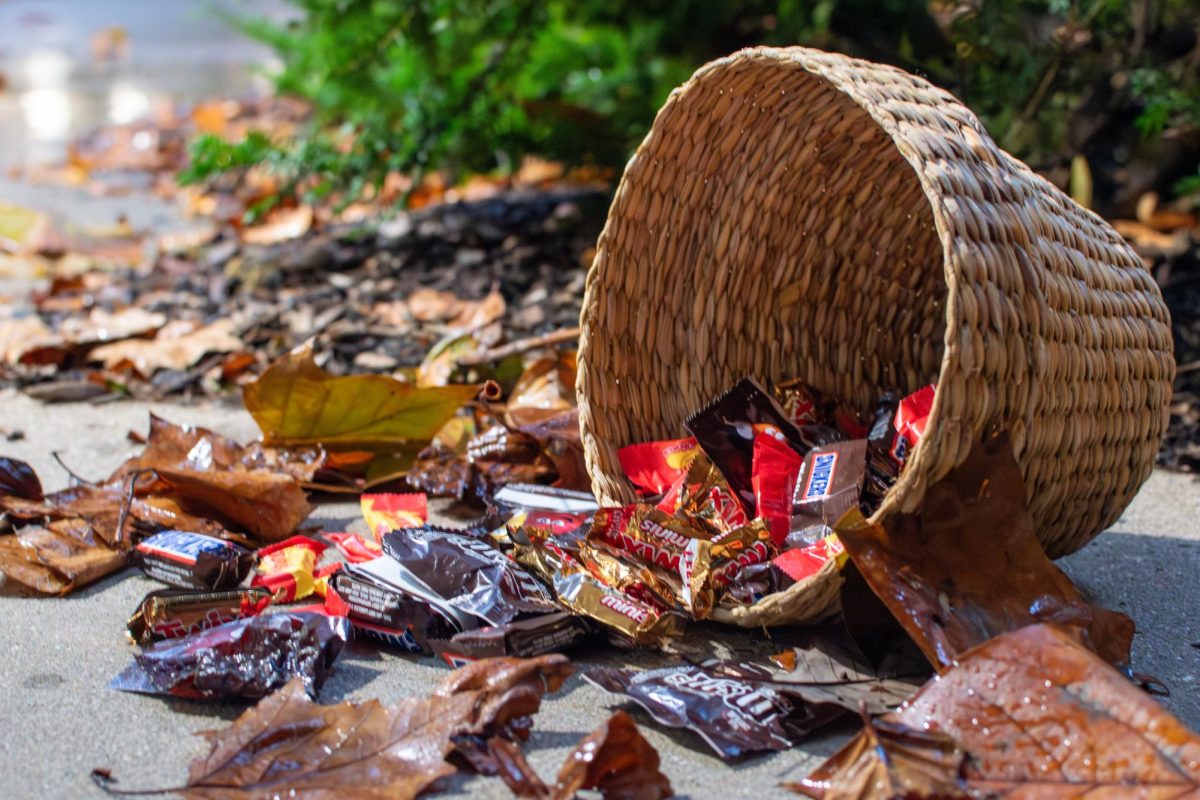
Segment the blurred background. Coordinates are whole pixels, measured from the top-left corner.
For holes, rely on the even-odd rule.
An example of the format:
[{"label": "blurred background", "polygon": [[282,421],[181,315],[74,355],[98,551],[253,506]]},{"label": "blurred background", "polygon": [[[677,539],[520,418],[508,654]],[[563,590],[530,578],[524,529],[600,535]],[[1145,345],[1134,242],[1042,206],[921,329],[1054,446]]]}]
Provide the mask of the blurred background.
[{"label": "blurred background", "polygon": [[0,167],[14,167],[63,159],[69,140],[103,123],[123,125],[143,117],[165,121],[181,107],[215,98],[240,101],[274,92],[304,101],[286,126],[198,124],[186,133],[192,157],[185,181],[269,163],[281,192],[356,199],[384,188],[391,173],[421,184],[432,172],[453,185],[471,174],[512,173],[529,154],[612,177],[640,139],[669,90],[707,60],[753,44],[805,44],[896,64],[951,90],[977,112],[1000,144],[1106,215],[1134,216],[1138,199],[1151,190],[1164,197],[1193,197],[1199,191],[1200,113],[1200,2],[1188,0],[568,0],[5,0],[0,6]]}]

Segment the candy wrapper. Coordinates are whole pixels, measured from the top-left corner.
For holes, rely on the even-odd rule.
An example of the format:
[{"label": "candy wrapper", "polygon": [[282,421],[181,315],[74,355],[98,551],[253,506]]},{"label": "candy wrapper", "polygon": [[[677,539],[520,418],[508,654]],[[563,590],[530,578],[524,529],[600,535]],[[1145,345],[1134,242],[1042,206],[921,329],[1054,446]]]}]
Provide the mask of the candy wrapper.
[{"label": "candy wrapper", "polygon": [[755,512],[755,500],[752,477],[753,445],[756,434],[764,426],[772,426],[799,452],[805,452],[809,449],[799,429],[787,416],[775,401],[751,378],[743,378],[735,386],[685,421],[685,427],[697,440],[703,451],[720,471],[748,514]]},{"label": "candy wrapper", "polygon": [[383,554],[382,547],[378,542],[372,539],[368,539],[358,534],[339,532],[327,532],[322,535],[327,539],[333,541],[337,549],[348,563],[362,563],[379,557]]},{"label": "candy wrapper", "polygon": [[673,508],[674,493],[678,491],[678,484],[683,477],[693,459],[701,450],[696,438],[688,437],[681,439],[649,442],[630,445],[622,448],[617,453],[623,471],[632,483],[647,497],[660,497]]},{"label": "candy wrapper", "polygon": [[424,493],[377,493],[375,494],[363,494],[360,499],[361,513],[369,529],[374,535],[377,541],[382,541],[382,536],[394,530],[423,526],[428,519],[427,498]]},{"label": "candy wrapper", "polygon": [[803,463],[803,457],[792,448],[777,429],[768,426],[758,433],[754,441],[752,482],[755,495],[757,515],[767,521],[775,545],[781,544],[789,532],[795,486]]},{"label": "candy wrapper", "polygon": [[336,595],[344,604],[349,621],[356,632],[382,641],[396,648],[413,653],[425,652],[428,648],[426,643],[432,632],[443,632],[446,637],[461,629],[462,622],[452,609],[435,608],[402,588],[412,581],[392,559],[384,557],[357,565],[348,565],[330,577],[331,594]]},{"label": "candy wrapper", "polygon": [[931,384],[904,398],[900,401],[895,418],[895,426],[899,434],[907,440],[910,449],[921,437],[924,433],[927,421],[932,409],[936,391],[936,386]]},{"label": "candy wrapper", "polygon": [[252,588],[212,592],[198,592],[186,590],[156,590],[147,594],[128,621],[129,637],[137,644],[144,646],[152,642],[194,634],[239,619],[255,615],[263,611],[271,602],[271,593],[265,590]]},{"label": "candy wrapper", "polygon": [[251,568],[254,558],[250,551],[231,542],[192,532],[172,530],[160,532],[145,539],[132,549],[132,559],[148,577],[175,587],[202,590],[216,590],[232,588],[240,584]]},{"label": "candy wrapper", "polygon": [[735,759],[751,752],[784,750],[794,746],[807,734],[843,713],[841,709],[808,706],[777,691],[764,683],[716,674],[700,666],[687,665],[648,671],[597,669],[583,674],[584,680],[608,691],[627,696],[643,708],[658,722],[669,727],[688,729],[698,735],[723,759]]},{"label": "candy wrapper", "polygon": [[557,609],[545,587],[531,575],[489,543],[442,529],[427,527],[389,533],[382,539],[385,553],[411,574],[419,575],[425,590],[417,596],[432,602],[442,603],[475,618],[475,622],[462,627],[473,628],[480,624],[501,625],[524,613],[546,613]]},{"label": "candy wrapper", "polygon": [[707,617],[719,595],[737,576],[744,567],[768,561],[775,551],[766,521],[760,518],[711,540],[693,540],[687,544],[685,555],[678,566],[681,579],[680,605],[697,620]]},{"label": "candy wrapper", "polygon": [[430,639],[429,646],[453,668],[461,667],[467,662],[485,658],[506,656],[526,658],[553,652],[560,652],[578,643],[590,634],[587,624],[581,618],[562,612],[556,612],[510,622],[504,625],[457,633],[448,639]]},{"label": "candy wrapper", "polygon": [[835,560],[839,566],[844,565],[848,557],[844,547],[836,534],[831,534],[812,544],[783,551],[770,562],[787,578],[779,583],[782,588],[794,582],[799,582],[817,573],[828,561]]},{"label": "candy wrapper", "polygon": [[795,490],[791,526],[793,530],[816,525],[833,525],[848,509],[857,507],[865,474],[867,441],[861,440],[837,443],[817,448],[806,454]]},{"label": "candy wrapper", "polygon": [[507,524],[510,539],[518,530],[529,539],[543,540],[552,539],[560,546],[575,551],[590,529],[592,516],[590,514],[532,510],[517,513]]},{"label": "candy wrapper", "polygon": [[496,491],[492,499],[499,508],[538,510],[567,514],[583,514],[589,516],[599,508],[594,496],[589,492],[532,484],[511,483]]},{"label": "candy wrapper", "polygon": [[263,697],[296,677],[300,677],[310,695],[315,696],[327,677],[349,634],[349,624],[345,618],[310,612],[278,612],[234,621],[187,636],[156,643],[134,657],[134,663],[114,679],[110,688],[131,692],[167,695],[191,699],[219,700],[237,697],[255,699]]},{"label": "candy wrapper", "polygon": [[315,573],[317,561],[326,548],[326,544],[307,537],[297,535],[258,550],[257,572],[252,581],[251,586],[267,589],[272,592],[277,602],[290,602],[308,597],[314,592],[316,581]]},{"label": "candy wrapper", "polygon": [[823,402],[820,394],[799,379],[795,379],[776,385],[774,392],[775,398],[788,418],[799,427],[823,422],[827,415],[822,408]]},{"label": "candy wrapper", "polygon": [[[748,522],[750,518],[739,499],[730,488],[723,475],[703,453],[694,458],[680,482],[664,500],[658,504],[658,508],[714,535],[726,532]],[[672,505],[666,502],[672,497],[676,499]]]},{"label": "candy wrapper", "polygon": [[682,635],[684,622],[677,615],[663,611],[629,597],[614,589],[605,586],[589,574],[581,571],[555,575],[554,586],[559,602],[571,612],[595,621],[620,638],[635,645],[659,646]]}]

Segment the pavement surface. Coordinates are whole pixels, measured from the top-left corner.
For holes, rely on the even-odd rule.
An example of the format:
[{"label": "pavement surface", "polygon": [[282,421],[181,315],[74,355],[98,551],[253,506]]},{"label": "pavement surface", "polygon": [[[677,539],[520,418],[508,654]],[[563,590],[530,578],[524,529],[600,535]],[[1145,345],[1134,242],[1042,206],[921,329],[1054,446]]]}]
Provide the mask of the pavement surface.
[{"label": "pavement surface", "polygon": [[[185,778],[188,761],[204,752],[203,743],[190,734],[223,726],[246,706],[170,700],[111,691],[107,683],[130,662],[133,650],[125,637],[125,621],[143,595],[158,586],[131,569],[64,599],[0,598],[0,731],[0,774],[5,776],[0,795],[9,799],[104,797],[88,780],[93,767],[109,767],[127,789],[176,786]],[[1200,516],[1200,493],[1191,477],[1156,472],[1114,528],[1061,564],[1098,603],[1130,613],[1139,624],[1134,646],[1134,668],[1158,676],[1172,691],[1163,703],[1192,727],[1200,729],[1200,648],[1200,625],[1195,614],[1200,605],[1200,537],[1194,521]],[[50,491],[66,485],[68,477],[51,455],[55,450],[79,476],[103,478],[136,448],[125,437],[130,429],[145,431],[150,410],[174,422],[203,425],[245,441],[258,435],[252,419],[239,408],[212,404],[190,405],[136,403],[42,405],[13,391],[0,391],[0,428],[24,431],[25,439],[0,443],[0,453],[31,462]],[[724,765],[691,735],[663,731],[637,710],[634,718],[662,756],[663,769],[680,795],[697,798],[777,796],[779,781],[799,779],[844,741],[853,728],[837,727],[786,752]],[[448,670],[431,658],[395,654],[365,642],[344,651],[320,697],[323,702],[377,698],[386,703],[408,695],[425,694]],[[544,775],[552,778],[571,746],[603,720],[620,701],[575,677],[542,704],[528,748],[532,764]],[[594,665],[658,666],[667,663],[657,654],[612,652],[598,646],[575,655],[578,672]],[[364,530],[355,503],[321,504],[313,518],[327,530]],[[450,790],[474,797],[509,797],[498,779],[460,778]]]}]

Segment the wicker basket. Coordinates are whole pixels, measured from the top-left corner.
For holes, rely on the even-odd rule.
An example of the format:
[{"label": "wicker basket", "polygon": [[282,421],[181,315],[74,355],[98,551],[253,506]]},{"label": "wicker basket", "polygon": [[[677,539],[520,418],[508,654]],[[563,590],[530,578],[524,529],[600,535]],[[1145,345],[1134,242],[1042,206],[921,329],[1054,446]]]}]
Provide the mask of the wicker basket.
[{"label": "wicker basket", "polygon": [[[1039,535],[1052,557],[1075,551],[1116,519],[1150,472],[1166,421],[1174,369],[1170,322],[1160,291],[1138,257],[1109,226],[996,146],[973,114],[950,94],[900,70],[814,49],[748,49],[704,66],[669,98],[621,180],[588,279],[582,317],[578,388],[583,443],[595,493],[606,503],[627,502],[635,497],[618,464],[617,449],[629,443],[681,435],[684,417],[746,374],[771,381],[797,377],[867,413],[884,390],[909,392],[936,380],[937,392],[927,430],[878,513],[914,511],[929,485],[960,463],[985,429],[1007,428],[1023,470]],[[722,618],[748,626],[817,620],[836,606],[838,575],[831,566],[812,579]]]}]

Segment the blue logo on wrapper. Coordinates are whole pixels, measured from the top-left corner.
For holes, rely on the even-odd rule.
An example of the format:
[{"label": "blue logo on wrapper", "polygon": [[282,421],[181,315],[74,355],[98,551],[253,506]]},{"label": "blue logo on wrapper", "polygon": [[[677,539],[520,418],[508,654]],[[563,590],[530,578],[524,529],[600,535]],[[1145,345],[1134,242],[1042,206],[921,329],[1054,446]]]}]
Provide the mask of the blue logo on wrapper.
[{"label": "blue logo on wrapper", "polygon": [[138,544],[136,549],[142,552],[159,554],[177,561],[194,564],[201,553],[221,553],[229,549],[230,545],[222,540],[192,532],[173,530],[158,533]]},{"label": "blue logo on wrapper", "polygon": [[812,468],[804,494],[803,499],[808,500],[824,497],[828,492],[834,471],[838,453],[831,452],[829,453],[820,453],[813,455]]}]

